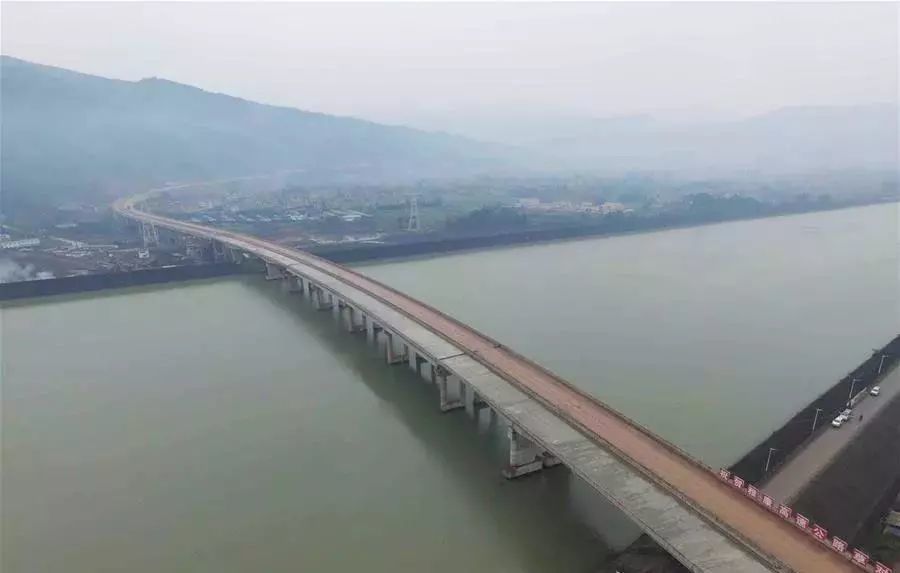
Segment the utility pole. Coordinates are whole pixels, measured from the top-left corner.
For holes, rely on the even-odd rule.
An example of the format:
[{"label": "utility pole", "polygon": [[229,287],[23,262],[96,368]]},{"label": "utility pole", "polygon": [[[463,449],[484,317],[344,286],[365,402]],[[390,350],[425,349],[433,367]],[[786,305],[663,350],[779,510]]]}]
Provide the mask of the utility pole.
[{"label": "utility pole", "polygon": [[815,413],[814,419],[813,421],[811,433],[814,433],[816,426],[817,420],[819,413],[823,410],[820,408],[816,408]]},{"label": "utility pole", "polygon": [[769,450],[764,470],[764,475],[767,474],[770,466],[771,457],[773,452],[778,450],[775,448],[770,447]]},{"label": "utility pole", "polygon": [[855,385],[855,383],[859,380],[855,378],[851,379],[850,391],[848,396],[847,405],[848,409],[850,407],[854,389]]}]

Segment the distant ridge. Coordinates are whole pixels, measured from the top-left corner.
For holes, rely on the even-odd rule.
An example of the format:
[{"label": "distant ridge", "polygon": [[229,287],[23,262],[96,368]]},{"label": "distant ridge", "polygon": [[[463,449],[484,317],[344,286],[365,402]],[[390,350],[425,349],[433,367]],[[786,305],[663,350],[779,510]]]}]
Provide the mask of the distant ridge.
[{"label": "distant ridge", "polygon": [[158,78],[147,78],[136,82],[108,79],[4,56],[0,58],[0,111],[2,115],[2,208],[9,209],[19,205],[54,203],[87,197],[110,196],[145,185],[174,180],[199,180],[298,169],[308,173],[311,180],[360,181],[406,181],[422,178],[472,175],[508,165],[512,155],[508,148],[448,135],[257,103]]}]

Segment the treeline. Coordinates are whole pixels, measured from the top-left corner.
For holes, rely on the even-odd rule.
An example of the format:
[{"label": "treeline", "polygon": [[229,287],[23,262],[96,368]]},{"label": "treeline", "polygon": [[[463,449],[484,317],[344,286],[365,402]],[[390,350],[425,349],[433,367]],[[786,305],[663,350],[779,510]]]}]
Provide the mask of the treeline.
[{"label": "treeline", "polygon": [[424,234],[414,240],[407,239],[402,242],[377,245],[348,244],[311,249],[315,253],[338,262],[353,262],[383,258],[394,258],[478,248],[601,235],[612,235],[784,214],[805,212],[844,206],[830,201],[774,205],[743,197],[718,197],[702,193],[685,199],[679,208],[655,214],[614,213],[600,217],[583,217],[589,219],[562,225],[558,219],[545,226],[540,226],[535,217],[517,218],[513,214],[524,215],[509,207],[491,207],[479,209],[456,221],[445,233]]}]

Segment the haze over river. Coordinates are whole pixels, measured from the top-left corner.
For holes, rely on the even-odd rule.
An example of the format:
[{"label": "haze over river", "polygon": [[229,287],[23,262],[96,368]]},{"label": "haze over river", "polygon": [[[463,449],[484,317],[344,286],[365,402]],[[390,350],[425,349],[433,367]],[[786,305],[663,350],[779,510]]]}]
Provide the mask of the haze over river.
[{"label": "haze over river", "polygon": [[[603,538],[618,546],[631,536],[621,517],[562,469],[511,483],[499,476],[503,445],[495,432],[457,412],[440,415],[434,390],[403,367],[387,367],[374,348],[341,332],[328,313],[318,313],[260,276],[39,300],[7,305],[0,312],[2,372],[2,493],[0,568],[6,573],[329,571],[498,571],[502,572],[591,571],[607,552]],[[527,246],[363,266],[361,270],[449,312],[562,375],[716,467],[732,461],[900,330],[897,206],[893,204],[627,236]]]}]

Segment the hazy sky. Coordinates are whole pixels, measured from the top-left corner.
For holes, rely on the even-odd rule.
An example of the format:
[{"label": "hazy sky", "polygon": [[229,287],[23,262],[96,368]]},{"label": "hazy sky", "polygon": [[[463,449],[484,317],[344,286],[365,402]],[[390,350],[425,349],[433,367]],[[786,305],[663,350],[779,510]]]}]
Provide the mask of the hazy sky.
[{"label": "hazy sky", "polygon": [[7,55],[110,77],[129,79],[157,76],[259,101],[386,121],[415,123],[423,117],[486,111],[606,115],[641,113],[750,114],[790,105],[847,104],[898,101],[898,4],[726,4],[255,4],[221,3],[191,4],[87,3],[45,4],[2,2],[2,52]]}]

